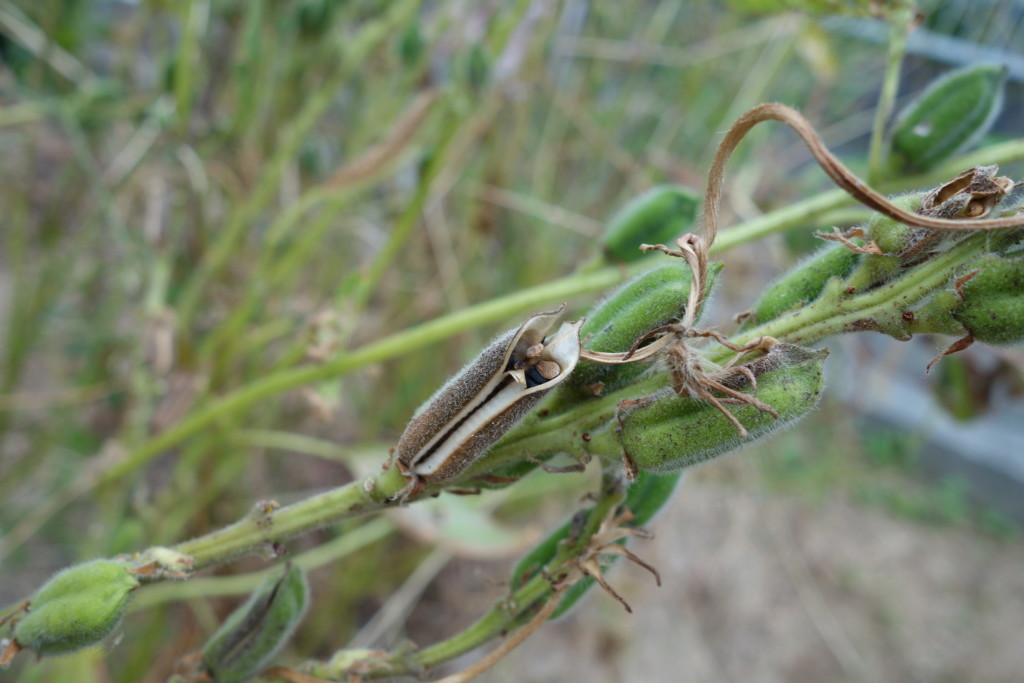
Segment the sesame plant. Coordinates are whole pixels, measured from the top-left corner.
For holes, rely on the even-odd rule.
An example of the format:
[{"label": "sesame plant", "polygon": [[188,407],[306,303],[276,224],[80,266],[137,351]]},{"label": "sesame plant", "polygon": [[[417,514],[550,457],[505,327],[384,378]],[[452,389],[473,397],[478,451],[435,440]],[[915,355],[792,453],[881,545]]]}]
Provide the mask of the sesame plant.
[{"label": "sesame plant", "polygon": [[[298,264],[328,256],[319,247],[329,227],[356,193],[393,167],[418,135],[432,147],[416,169],[416,191],[365,271],[341,283],[337,298],[352,321],[366,314],[429,203],[431,188],[445,184],[473,126],[500,109],[504,97],[497,63],[488,61],[485,48],[510,50],[531,26],[530,3],[520,3],[483,43],[465,52],[463,79],[443,87],[426,78],[425,45],[417,30],[418,2],[398,2],[364,22],[344,47],[323,39],[315,55],[344,65],[326,79],[351,80],[387,36],[399,35],[399,59],[430,84],[405,102],[384,137],[275,213],[262,234],[261,271],[212,319],[203,303],[230,274],[232,255],[287,180],[289,165],[331,99],[317,94],[301,105],[243,201],[229,209],[194,267],[157,259],[149,293],[161,301],[177,272],[187,273],[174,293],[173,316],[154,322],[155,328],[203,332],[154,343],[148,364],[193,362],[207,369],[206,382],[222,391],[186,390],[186,407],[153,431],[154,410],[126,423],[124,439],[96,466],[6,532],[7,554],[80,497],[114,488],[173,449],[179,452],[170,491],[184,497],[206,457],[244,444],[229,438],[243,413],[288,390],[315,387],[373,363],[428,354],[425,346],[492,321],[513,326],[439,387],[414,387],[422,406],[403,417],[401,433],[371,453],[372,472],[286,503],[253,497],[246,516],[195,534],[170,497],[161,501],[161,543],[139,543],[66,568],[0,613],[4,637],[0,665],[73,653],[110,641],[126,612],[203,596],[203,571],[248,557],[262,557],[276,566],[237,576],[248,598],[226,617],[216,619],[191,653],[141,666],[145,675],[173,681],[348,681],[414,675],[429,678],[436,666],[488,646],[471,667],[440,680],[465,682],[481,674],[550,620],[565,614],[595,587],[632,611],[607,568],[620,557],[647,569],[658,583],[672,582],[642,558],[655,513],[671,502],[686,469],[791,425],[814,409],[823,392],[828,339],[844,334],[881,333],[903,341],[918,333],[948,335],[953,339],[932,364],[975,343],[1006,345],[1024,340],[1024,216],[1017,206],[1019,182],[999,174],[998,165],[1024,159],[1024,142],[1017,140],[973,150],[1000,111],[1005,70],[984,64],[949,73],[892,116],[902,42],[914,13],[902,6],[889,9],[893,46],[872,138],[868,172],[863,180],[830,151],[808,119],[785,104],[758,104],[735,120],[710,160],[702,202],[685,186],[662,184],[634,194],[589,245],[592,259],[573,273],[457,310],[348,348],[360,330],[312,327],[313,340],[287,342],[270,368],[235,386],[230,382],[258,362],[257,346],[280,335],[265,300],[296,277]],[[446,495],[498,496],[538,477],[574,477],[580,472],[597,473],[584,503],[517,562],[507,579],[507,594],[469,626],[431,642],[385,650],[345,646],[326,633],[318,648],[335,654],[301,661],[277,657],[303,622],[320,607],[305,571],[339,559],[324,549],[364,533],[389,510]],[[782,124],[794,131],[837,189],[724,230],[718,223],[728,161],[750,130],[764,122]],[[724,326],[702,322],[714,287],[729,277],[728,248],[810,223],[854,201],[872,212],[856,225],[819,230],[820,250],[782,274]],[[201,3],[190,3],[164,104],[148,113],[157,126],[187,130],[197,94],[192,51],[203,22]],[[316,42],[330,11],[328,3],[302,3],[296,30]],[[256,2],[241,12],[242,37],[253,41],[270,21]],[[244,105],[221,135],[254,147]],[[321,548],[291,549],[314,532],[345,524],[344,531]],[[256,106],[256,80],[243,80],[235,97]],[[242,41],[247,69],[271,69]],[[569,307],[564,301],[590,295],[590,306]],[[309,64],[291,64],[282,85]],[[288,438],[284,432],[249,434],[250,438]],[[262,114],[270,121],[283,114],[269,104]],[[129,649],[136,634],[125,632],[119,647]],[[218,471],[229,482],[237,469]]]}]

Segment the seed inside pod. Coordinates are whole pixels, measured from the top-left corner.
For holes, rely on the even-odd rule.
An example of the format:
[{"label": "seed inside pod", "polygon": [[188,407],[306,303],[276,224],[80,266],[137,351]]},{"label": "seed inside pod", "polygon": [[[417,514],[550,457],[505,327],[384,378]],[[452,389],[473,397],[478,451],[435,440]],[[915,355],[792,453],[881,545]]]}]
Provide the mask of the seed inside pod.
[{"label": "seed inside pod", "polygon": [[555,361],[545,360],[537,362],[536,367],[540,375],[546,380],[551,380],[558,376],[561,370],[559,365]]}]

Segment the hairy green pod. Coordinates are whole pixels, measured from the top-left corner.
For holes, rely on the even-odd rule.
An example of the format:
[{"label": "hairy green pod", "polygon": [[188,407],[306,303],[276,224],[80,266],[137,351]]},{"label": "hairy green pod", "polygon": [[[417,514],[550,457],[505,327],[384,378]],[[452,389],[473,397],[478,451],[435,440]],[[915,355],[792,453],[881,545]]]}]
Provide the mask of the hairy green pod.
[{"label": "hairy green pod", "polygon": [[962,286],[963,301],[953,312],[953,317],[964,326],[976,340],[997,345],[1008,344],[1024,340],[1024,257],[1006,258],[988,254],[971,264],[971,269],[979,272]]},{"label": "hairy green pod", "polygon": [[425,51],[426,44],[417,19],[408,25],[401,35],[398,48],[400,59],[405,66],[411,66],[417,64]]},{"label": "hairy green pod", "polygon": [[[616,447],[597,443],[601,440],[619,444],[626,455],[640,470],[654,472],[672,472],[710,459],[717,455],[734,449],[794,421],[811,411],[817,404],[823,389],[822,367],[828,350],[813,350],[789,344],[778,344],[764,357],[747,365],[757,378],[756,397],[774,408],[779,414],[778,420],[750,405],[729,406],[730,411],[747,429],[748,437],[741,440],[736,429],[721,412],[708,403],[696,399],[679,397],[668,388],[621,412],[621,426],[614,421],[602,433],[592,436],[591,448],[614,453]],[[745,379],[731,383],[740,389]]]},{"label": "hairy green pod", "polygon": [[466,76],[469,86],[473,91],[478,92],[485,87],[490,77],[491,71],[491,67],[490,58],[482,45],[478,43],[472,46],[469,51],[466,60]]},{"label": "hairy green pod", "polygon": [[[585,347],[590,350],[608,352],[626,352],[648,331],[662,325],[676,322],[684,315],[692,279],[692,272],[686,264],[679,262],[663,263],[631,279],[595,305],[587,314],[581,333],[586,340]],[[590,397],[611,391],[632,381],[646,370],[647,366],[639,363],[623,365],[604,365],[581,362],[565,383],[566,391],[582,397]],[[706,297],[714,285],[723,264],[717,262],[709,265]]]},{"label": "hairy green pod", "polygon": [[[908,245],[913,229],[898,221],[882,214],[874,213],[868,222],[867,233],[869,237],[885,255],[900,255]],[[909,212],[916,212],[922,205],[925,196],[924,193],[912,193],[889,199],[892,203]]]},{"label": "hairy green pod", "polygon": [[795,266],[770,285],[754,306],[750,318],[750,325],[764,323],[774,319],[785,313],[814,301],[821,294],[827,281],[833,277],[846,278],[861,260],[861,255],[852,251],[841,244],[830,243],[825,245],[805,260]]},{"label": "hairy green pod", "polygon": [[954,313],[954,317],[967,329],[976,340],[995,345],[1013,344],[1024,340],[1024,297],[1008,295],[989,299]]},{"label": "hairy green pod", "polygon": [[633,262],[644,256],[638,247],[644,243],[673,245],[675,239],[684,233],[695,219],[699,198],[687,188],[674,185],[662,185],[652,188],[628,202],[617,211],[609,221],[601,241],[604,252],[609,259],[620,262]]},{"label": "hairy green pod", "polygon": [[333,12],[338,3],[331,0],[302,0],[298,12],[298,24],[301,34],[304,38],[311,39],[320,37],[330,28]]},{"label": "hairy green pod", "polygon": [[[881,282],[887,281],[898,274],[903,266],[902,256],[906,250],[912,246],[918,234],[915,229],[886,216],[877,213],[872,215],[866,227],[867,238],[884,253],[863,255],[858,264],[845,282],[858,291],[862,291]],[[891,202],[909,212],[916,212],[922,207],[925,193],[912,193],[889,199]]]},{"label": "hairy green pod", "polygon": [[901,112],[894,127],[892,137],[892,155],[904,171],[921,172],[931,169],[950,156],[975,144],[987,131],[1000,112],[1007,70],[1003,65],[986,64],[953,71],[935,81]]},{"label": "hairy green pod", "polygon": [[308,604],[309,590],[304,571],[299,566],[288,564],[282,577],[269,579],[259,586],[246,602],[233,612],[209,640],[203,650],[203,662],[216,683],[234,683],[247,680],[265,668],[290,637],[301,620]]},{"label": "hairy green pod", "polygon": [[25,616],[18,621],[14,631],[14,639],[20,647],[32,650],[41,655],[56,655],[70,653],[96,644],[112,632],[119,623],[132,591],[139,586],[139,581],[123,564],[109,560],[96,560],[70,567],[58,573],[39,589],[31,600]]}]

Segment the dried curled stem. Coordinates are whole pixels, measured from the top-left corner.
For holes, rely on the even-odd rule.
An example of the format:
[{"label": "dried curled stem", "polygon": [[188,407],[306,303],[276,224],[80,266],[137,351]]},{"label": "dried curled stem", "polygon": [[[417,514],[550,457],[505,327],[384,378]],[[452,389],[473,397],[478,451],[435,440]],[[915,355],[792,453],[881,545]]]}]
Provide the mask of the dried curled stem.
[{"label": "dried curled stem", "polygon": [[907,225],[949,231],[997,230],[1024,226],[1024,215],[981,220],[955,220],[912,213],[896,205],[862,181],[829,151],[808,121],[794,109],[778,103],[766,103],[753,108],[737,120],[727,133],[719,147],[709,173],[703,215],[703,228],[707,244],[713,244],[717,233],[717,216],[720,202],[725,164],[738,144],[756,124],[773,119],[786,125],[799,135],[821,167],[838,186],[869,208]]}]

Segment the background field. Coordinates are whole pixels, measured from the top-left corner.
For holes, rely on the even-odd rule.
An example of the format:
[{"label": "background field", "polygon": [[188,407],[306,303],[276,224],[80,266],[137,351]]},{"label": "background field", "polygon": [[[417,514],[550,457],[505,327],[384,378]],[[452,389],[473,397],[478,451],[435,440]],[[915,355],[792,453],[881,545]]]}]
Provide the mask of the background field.
[{"label": "background field", "polygon": [[[518,322],[531,303],[369,359],[357,351],[411,326],[565,277],[599,258],[595,240],[616,208],[651,185],[670,181],[699,188],[721,133],[743,110],[766,100],[796,105],[851,167],[862,172],[885,61],[886,25],[874,19],[742,11],[747,4],[646,1],[393,2],[306,0],[0,2],[0,608],[21,599],[54,570],[80,560],[172,543],[235,521],[261,498],[288,503],[378,468],[414,408],[494,334]],[[530,641],[486,680],[677,680],[710,681],[1012,681],[1024,670],[1024,571],[1020,489],[981,485],[933,435],[982,425],[1023,448],[1024,351],[973,348],[923,378],[924,361],[951,340],[878,340],[830,341],[829,394],[821,410],[790,432],[694,471],[654,527],[658,539],[633,546],[663,572],[662,589],[630,567],[613,574],[635,615],[601,594]],[[452,634],[502,596],[510,562],[573,509],[591,474],[536,478],[507,491],[471,499],[448,497],[388,517],[329,528],[289,544],[291,554],[328,543],[334,555],[311,575],[316,604],[283,659],[324,657],[349,643],[391,647],[406,638],[423,645]],[[218,587],[203,595],[141,592],[118,647],[39,663],[23,656],[2,681],[159,682],[238,602],[237,592]],[[921,2],[925,22],[910,40],[898,106],[947,69],[988,59],[1009,65],[1005,109],[984,144],[1024,137],[1024,4],[1017,0]],[[766,125],[742,145],[729,168],[724,224],[742,223],[832,188],[794,135]],[[852,205],[718,255],[727,263],[708,322],[730,329],[731,316],[749,307],[768,280],[815,246],[810,232],[865,215]],[[929,419],[907,423],[883,406],[906,389]],[[218,570],[235,576],[266,565],[251,557]],[[600,293],[594,290],[568,300],[572,314],[581,314]],[[1001,168],[1010,177],[1024,177],[1024,162]]]}]

